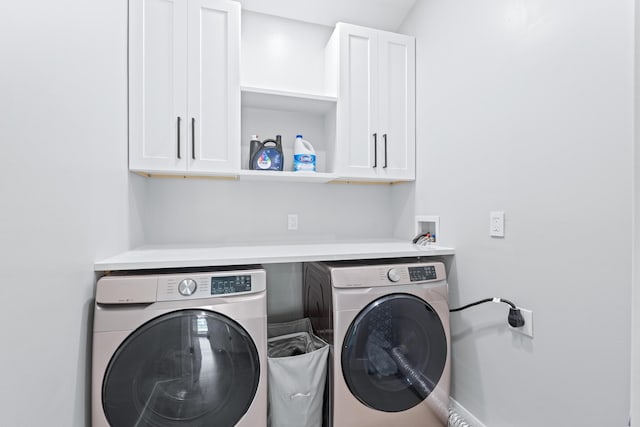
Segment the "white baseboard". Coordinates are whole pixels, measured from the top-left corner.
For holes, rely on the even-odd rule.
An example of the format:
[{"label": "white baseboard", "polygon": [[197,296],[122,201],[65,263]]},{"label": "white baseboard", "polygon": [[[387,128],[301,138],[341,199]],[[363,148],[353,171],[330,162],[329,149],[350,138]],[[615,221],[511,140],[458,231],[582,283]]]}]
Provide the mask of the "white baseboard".
[{"label": "white baseboard", "polygon": [[469,424],[473,427],[487,427],[481,422],[471,413],[458,402],[454,399],[450,397],[450,407],[457,413],[466,420],[468,424]]}]

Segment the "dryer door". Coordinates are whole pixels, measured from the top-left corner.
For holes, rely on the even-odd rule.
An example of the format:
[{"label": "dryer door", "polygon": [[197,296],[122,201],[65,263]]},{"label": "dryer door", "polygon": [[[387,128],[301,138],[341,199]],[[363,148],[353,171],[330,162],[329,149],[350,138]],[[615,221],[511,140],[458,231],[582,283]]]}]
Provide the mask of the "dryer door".
[{"label": "dryer door", "polygon": [[447,356],[447,342],[444,328],[435,310],[423,300],[409,294],[392,294],[373,301],[358,314],[350,326],[344,339],[341,355],[341,362],[344,378],[352,394],[368,407],[385,412],[400,412],[413,407],[426,399],[436,386],[444,370]]},{"label": "dryer door", "polygon": [[223,426],[234,426],[248,409],[256,393],[260,374],[259,357],[255,344],[247,332],[236,322],[220,314],[202,310],[182,310],[161,316],[150,321],[131,334],[116,351],[109,364],[103,381],[102,398],[105,415],[111,427],[150,426],[157,427],[218,425]]}]

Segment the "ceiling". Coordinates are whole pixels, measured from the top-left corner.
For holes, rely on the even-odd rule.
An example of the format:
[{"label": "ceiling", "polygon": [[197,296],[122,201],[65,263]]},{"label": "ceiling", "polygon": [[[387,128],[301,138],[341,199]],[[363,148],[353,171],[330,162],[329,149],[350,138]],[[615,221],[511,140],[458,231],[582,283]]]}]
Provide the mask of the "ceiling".
[{"label": "ceiling", "polygon": [[344,22],[392,31],[397,30],[417,0],[240,0],[243,9],[303,21],[330,26],[334,26],[336,22]]}]

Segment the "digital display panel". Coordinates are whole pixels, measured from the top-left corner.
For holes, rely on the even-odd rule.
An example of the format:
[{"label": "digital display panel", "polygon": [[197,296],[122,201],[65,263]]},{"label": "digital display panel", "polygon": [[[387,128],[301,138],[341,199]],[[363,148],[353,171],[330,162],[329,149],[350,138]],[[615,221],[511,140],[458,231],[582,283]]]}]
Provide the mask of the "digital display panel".
[{"label": "digital display panel", "polygon": [[433,280],[437,278],[435,266],[421,266],[419,267],[409,267],[409,272],[411,282],[420,281]]},{"label": "digital display panel", "polygon": [[211,278],[211,295],[230,294],[234,293],[251,291],[251,275],[235,275],[233,276],[220,276]]}]

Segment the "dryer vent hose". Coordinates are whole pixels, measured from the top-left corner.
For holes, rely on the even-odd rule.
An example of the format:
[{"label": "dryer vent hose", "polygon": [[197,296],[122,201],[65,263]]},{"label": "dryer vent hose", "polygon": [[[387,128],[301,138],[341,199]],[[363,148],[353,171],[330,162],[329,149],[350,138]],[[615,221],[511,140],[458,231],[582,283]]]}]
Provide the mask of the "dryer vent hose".
[{"label": "dryer vent hose", "polygon": [[435,384],[415,369],[405,357],[406,351],[402,346],[398,347],[395,347],[390,350],[390,354],[400,371],[409,381],[412,385],[414,389],[422,400],[426,399],[435,388]]},{"label": "dryer vent hose", "polygon": [[[406,358],[407,350],[405,346],[401,346],[392,348],[388,352],[405,378],[407,382],[411,385],[412,389],[421,400],[425,400],[436,388],[436,384],[430,379],[414,368],[410,361]],[[430,405],[435,413],[437,413],[439,418],[444,421],[447,417],[448,411],[448,404],[447,400],[448,396],[443,399],[437,398],[431,400]]]},{"label": "dryer vent hose", "polygon": [[465,419],[451,408],[449,408],[448,425],[448,427],[473,427],[472,425],[468,423]]}]

